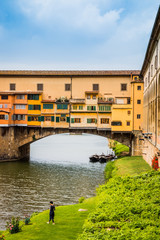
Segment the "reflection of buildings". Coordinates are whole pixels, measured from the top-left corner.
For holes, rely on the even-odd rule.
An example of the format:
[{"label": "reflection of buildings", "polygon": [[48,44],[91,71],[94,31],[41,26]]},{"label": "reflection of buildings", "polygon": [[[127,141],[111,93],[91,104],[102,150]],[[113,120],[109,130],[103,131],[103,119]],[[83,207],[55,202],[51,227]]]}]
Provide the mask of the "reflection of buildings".
[{"label": "reflection of buildings", "polygon": [[127,132],[138,131],[141,129],[142,117],[143,93],[143,83],[139,78],[139,71],[58,71],[0,71],[0,127],[18,126],[57,128],[68,128],[101,129],[116,132]]},{"label": "reflection of buildings", "polygon": [[143,152],[144,154],[144,158],[151,164],[151,160],[160,148],[160,8],[159,8],[155,22],[153,28],[149,42],[143,65],[142,67],[141,74],[143,76],[144,84],[144,110],[143,131],[145,139],[144,144],[144,148]]}]

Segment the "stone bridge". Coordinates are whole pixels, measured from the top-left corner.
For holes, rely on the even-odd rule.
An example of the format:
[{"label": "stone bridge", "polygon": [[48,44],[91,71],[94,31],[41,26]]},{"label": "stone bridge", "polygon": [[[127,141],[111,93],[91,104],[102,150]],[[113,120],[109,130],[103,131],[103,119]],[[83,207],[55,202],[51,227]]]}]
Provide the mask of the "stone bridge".
[{"label": "stone bridge", "polygon": [[74,128],[49,128],[27,127],[18,127],[13,126],[15,127],[0,127],[0,141],[1,145],[0,150],[0,162],[7,161],[13,161],[23,159],[29,159],[30,153],[30,144],[38,140],[51,135],[66,133],[75,134],[80,134],[84,133],[97,135],[105,137],[111,139],[115,140],[126,145],[130,148],[130,154],[133,155],[141,155],[137,152],[132,151],[135,147],[135,143],[137,146],[137,136],[130,132],[113,132],[105,130],[78,128],[72,129]]}]

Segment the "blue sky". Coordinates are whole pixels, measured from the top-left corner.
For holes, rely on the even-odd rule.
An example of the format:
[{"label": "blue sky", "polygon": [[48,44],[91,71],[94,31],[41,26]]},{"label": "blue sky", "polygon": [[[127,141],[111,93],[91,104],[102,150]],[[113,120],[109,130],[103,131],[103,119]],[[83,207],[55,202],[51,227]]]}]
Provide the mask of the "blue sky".
[{"label": "blue sky", "polygon": [[119,70],[136,69],[140,69],[143,62],[150,35],[159,5],[159,0],[0,0],[0,70],[21,69],[38,70],[104,70],[121,69]]}]

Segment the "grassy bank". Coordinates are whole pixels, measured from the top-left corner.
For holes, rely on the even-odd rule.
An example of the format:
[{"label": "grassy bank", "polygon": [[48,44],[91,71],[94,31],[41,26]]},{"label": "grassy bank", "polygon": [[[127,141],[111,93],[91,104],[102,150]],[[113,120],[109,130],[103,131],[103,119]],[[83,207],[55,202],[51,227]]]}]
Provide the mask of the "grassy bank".
[{"label": "grassy bank", "polygon": [[103,185],[98,189],[97,200],[97,206],[93,213],[90,213],[83,227],[84,230],[82,235],[77,239],[82,240],[98,239],[105,240],[160,240],[160,231],[159,227],[160,223],[160,172],[152,171],[149,165],[140,157],[124,157],[106,165],[106,175],[107,183]]},{"label": "grassy bank", "polygon": [[[157,240],[153,233],[157,227],[155,225],[155,221],[159,223],[156,216],[153,215],[160,213],[160,209],[157,209],[157,203],[160,203],[156,196],[159,192],[160,187],[156,192],[157,187],[159,186],[154,183],[158,184],[158,176],[146,175],[143,177],[132,177],[121,178],[121,176],[128,175],[134,175],[148,171],[151,172],[150,166],[140,157],[123,157],[107,164],[105,172],[106,178],[111,180],[99,188],[97,197],[85,200],[84,203],[73,205],[57,207],[56,210],[55,225],[47,225],[49,211],[45,211],[35,216],[31,220],[31,225],[23,225],[22,232],[15,234],[10,234],[4,231],[5,239],[8,240],[48,240],[52,239],[57,240],[68,240],[77,239],[80,234],[79,240],[102,239],[100,240],[113,239],[118,239],[123,240],[136,239]],[[139,227],[144,228],[152,223],[152,228],[147,233],[149,237],[151,232],[155,238],[136,238],[136,234],[132,239],[132,231],[139,232]],[[156,219],[152,222],[150,218],[149,221],[139,218],[134,221],[134,217],[139,215],[138,211],[148,215],[147,211],[151,211],[150,217],[151,215]],[[89,209],[85,212],[79,212],[78,209]],[[148,209],[143,210],[146,201]],[[150,199],[152,203],[155,201],[155,206],[150,205]],[[82,228],[85,221],[84,230],[84,233]],[[147,201],[144,199],[148,196]],[[142,198],[142,205],[140,204],[141,200]],[[129,207],[133,205],[133,209]],[[137,226],[136,229],[132,226]],[[142,191],[142,195],[138,195],[141,193]]]},{"label": "grassy bank", "polygon": [[[47,224],[49,214],[48,210],[41,213],[31,218],[31,224],[29,225],[23,225],[22,230],[21,232],[15,234],[11,234],[4,232],[5,238],[7,240],[54,240],[70,240],[77,239],[78,235],[83,232],[82,231],[82,227],[84,223],[84,221],[87,217],[90,212],[94,210],[96,203],[96,196],[95,198],[91,198],[84,201],[83,203],[79,204],[64,206],[57,207],[55,213],[55,225],[49,224]],[[79,212],[78,209],[87,209],[88,211]]]},{"label": "grassy bank", "polygon": [[121,156],[128,155],[129,153],[129,147],[118,142],[113,140],[110,140],[110,144],[109,142],[110,148],[112,148],[114,151],[116,156],[120,157]]},{"label": "grassy bank", "polygon": [[127,175],[131,176],[136,175],[141,173],[146,172],[151,170],[151,168],[141,156],[131,157],[127,156],[118,159],[113,162],[109,162],[106,166],[105,170],[105,174],[106,180],[108,180],[112,177],[119,176],[127,176]]}]

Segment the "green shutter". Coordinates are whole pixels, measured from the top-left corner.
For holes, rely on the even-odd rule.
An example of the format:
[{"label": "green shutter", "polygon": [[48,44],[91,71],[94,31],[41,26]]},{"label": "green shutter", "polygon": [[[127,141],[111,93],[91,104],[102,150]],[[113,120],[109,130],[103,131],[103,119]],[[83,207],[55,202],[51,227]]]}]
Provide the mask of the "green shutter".
[{"label": "green shutter", "polygon": [[33,105],[28,105],[28,110],[33,110]]},{"label": "green shutter", "polygon": [[43,109],[53,109],[53,104],[43,104]]},{"label": "green shutter", "polygon": [[28,116],[28,121],[31,121],[31,116]]},{"label": "green shutter", "polygon": [[34,96],[33,94],[33,99],[35,100],[39,100],[39,95],[35,94]]},{"label": "green shutter", "polygon": [[63,109],[68,109],[68,105],[67,104],[63,104]]},{"label": "green shutter", "polygon": [[44,116],[41,116],[41,121],[44,121]]},{"label": "green shutter", "polygon": [[39,105],[39,110],[41,110],[41,105]]},{"label": "green shutter", "polygon": [[67,117],[67,121],[69,124],[70,120],[70,117]]},{"label": "green shutter", "polygon": [[51,121],[54,122],[54,116],[51,116]]},{"label": "green shutter", "polygon": [[93,110],[96,110],[96,106],[93,106]]},{"label": "green shutter", "polygon": [[74,118],[71,118],[71,123],[74,123]]},{"label": "green shutter", "polygon": [[87,123],[91,123],[91,119],[87,119]]},{"label": "green shutter", "polygon": [[41,116],[39,116],[38,119],[39,123],[41,120]]},{"label": "green shutter", "polygon": [[59,122],[59,117],[56,117],[56,122]]}]

